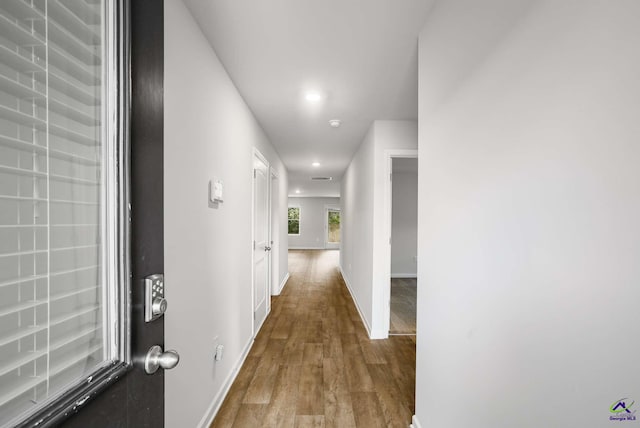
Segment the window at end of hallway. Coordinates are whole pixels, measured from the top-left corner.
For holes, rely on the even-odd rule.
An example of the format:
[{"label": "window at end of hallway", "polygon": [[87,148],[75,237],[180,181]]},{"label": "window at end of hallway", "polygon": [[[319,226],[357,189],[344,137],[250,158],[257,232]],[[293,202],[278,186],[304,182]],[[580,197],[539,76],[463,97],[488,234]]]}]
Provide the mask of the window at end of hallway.
[{"label": "window at end of hallway", "polygon": [[300,207],[288,207],[288,235],[300,235]]}]

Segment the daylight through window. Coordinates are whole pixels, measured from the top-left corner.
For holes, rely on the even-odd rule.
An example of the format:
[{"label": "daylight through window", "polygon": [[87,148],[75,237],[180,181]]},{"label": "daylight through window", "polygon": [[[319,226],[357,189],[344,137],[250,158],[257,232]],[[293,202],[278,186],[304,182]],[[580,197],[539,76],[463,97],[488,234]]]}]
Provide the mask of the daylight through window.
[{"label": "daylight through window", "polygon": [[288,207],[288,235],[299,235],[300,231],[300,207]]}]

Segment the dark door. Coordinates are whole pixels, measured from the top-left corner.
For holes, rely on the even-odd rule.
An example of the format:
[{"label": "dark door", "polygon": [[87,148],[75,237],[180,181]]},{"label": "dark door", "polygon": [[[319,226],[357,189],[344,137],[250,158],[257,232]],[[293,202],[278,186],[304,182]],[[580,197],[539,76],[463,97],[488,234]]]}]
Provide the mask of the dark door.
[{"label": "dark door", "polygon": [[131,319],[131,351],[133,366],[124,376],[84,405],[77,413],[62,423],[63,427],[164,427],[164,373],[161,369],[151,375],[146,374],[144,368],[144,358],[148,350],[154,345],[164,346],[164,322],[162,317],[148,323],[144,321],[144,294],[143,277],[164,272],[163,236],[163,0],[134,0],[130,6],[131,53],[131,251],[132,260]]}]

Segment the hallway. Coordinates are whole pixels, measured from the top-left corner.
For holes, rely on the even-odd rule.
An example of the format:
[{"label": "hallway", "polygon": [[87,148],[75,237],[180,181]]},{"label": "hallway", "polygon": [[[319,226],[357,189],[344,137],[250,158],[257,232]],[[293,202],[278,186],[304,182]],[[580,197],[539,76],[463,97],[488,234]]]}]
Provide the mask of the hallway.
[{"label": "hallway", "polygon": [[338,263],[339,251],[289,251],[289,269],[291,276],[281,295],[272,298],[272,308],[247,358],[214,421],[211,427],[305,427],[408,427],[414,412],[415,370],[415,336],[399,336],[384,340],[369,340],[359,315],[339,272]]}]

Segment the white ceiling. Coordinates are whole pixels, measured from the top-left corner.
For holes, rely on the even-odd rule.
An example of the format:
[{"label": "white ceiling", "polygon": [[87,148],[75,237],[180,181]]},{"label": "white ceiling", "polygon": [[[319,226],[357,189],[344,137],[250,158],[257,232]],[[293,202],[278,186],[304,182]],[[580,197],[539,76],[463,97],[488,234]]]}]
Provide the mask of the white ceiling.
[{"label": "white ceiling", "polygon": [[[374,119],[417,119],[417,37],[433,0],[184,0],[216,52],[239,91],[262,126],[289,171],[289,192],[297,196],[339,196],[340,179]],[[314,105],[305,100],[304,94],[311,90],[318,91],[324,98]],[[330,182],[311,182],[310,176],[333,176]],[[331,128],[327,122],[331,119],[339,119],[343,122],[340,128]],[[321,162],[321,167],[311,167],[313,161]]]}]

